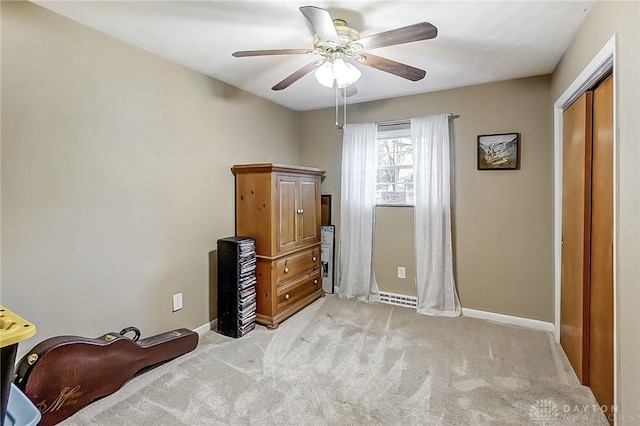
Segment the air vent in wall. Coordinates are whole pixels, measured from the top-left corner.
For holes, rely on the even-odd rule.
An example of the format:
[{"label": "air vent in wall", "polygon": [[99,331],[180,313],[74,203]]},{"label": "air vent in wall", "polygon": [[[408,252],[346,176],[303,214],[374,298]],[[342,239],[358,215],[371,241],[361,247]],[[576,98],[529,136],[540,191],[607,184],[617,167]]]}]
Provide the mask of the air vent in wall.
[{"label": "air vent in wall", "polygon": [[387,292],[380,292],[380,302],[400,306],[417,308],[417,296],[412,296],[406,295]]}]

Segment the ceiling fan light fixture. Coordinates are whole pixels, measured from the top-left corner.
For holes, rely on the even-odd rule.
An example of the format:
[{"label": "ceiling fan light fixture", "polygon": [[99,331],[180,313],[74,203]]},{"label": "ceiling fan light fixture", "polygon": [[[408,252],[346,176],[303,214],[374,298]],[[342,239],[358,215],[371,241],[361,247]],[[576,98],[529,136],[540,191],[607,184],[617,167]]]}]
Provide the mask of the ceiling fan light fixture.
[{"label": "ceiling fan light fixture", "polygon": [[334,80],[333,65],[331,61],[326,61],[316,70],[315,74],[316,80],[317,78],[318,83],[328,88],[332,88]]},{"label": "ceiling fan light fixture", "polygon": [[315,76],[318,81],[318,83],[328,88],[334,88],[334,83],[339,88],[345,88],[356,82],[361,77],[361,72],[356,67],[351,64],[346,62],[341,58],[337,58],[333,60],[328,60],[321,65],[315,72]]},{"label": "ceiling fan light fixture", "polygon": [[345,88],[356,82],[361,76],[361,72],[354,66],[352,64],[348,63],[341,59],[337,59],[334,63],[333,71],[335,80],[338,88]]}]

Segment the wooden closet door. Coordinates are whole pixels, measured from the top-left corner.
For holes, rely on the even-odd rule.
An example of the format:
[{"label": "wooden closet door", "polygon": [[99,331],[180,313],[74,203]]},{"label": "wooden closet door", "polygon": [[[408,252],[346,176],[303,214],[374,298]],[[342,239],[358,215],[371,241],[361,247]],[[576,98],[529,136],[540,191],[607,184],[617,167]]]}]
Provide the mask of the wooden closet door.
[{"label": "wooden closet door", "polygon": [[561,296],[560,342],[581,383],[588,384],[588,314],[590,255],[591,158],[592,102],[592,92],[586,92],[563,113],[563,187]]},{"label": "wooden closet door", "polygon": [[589,384],[599,404],[608,406],[610,410],[605,414],[610,414],[613,401],[613,236],[613,77],[609,78],[594,90],[593,101],[593,131],[591,253],[589,353]]}]

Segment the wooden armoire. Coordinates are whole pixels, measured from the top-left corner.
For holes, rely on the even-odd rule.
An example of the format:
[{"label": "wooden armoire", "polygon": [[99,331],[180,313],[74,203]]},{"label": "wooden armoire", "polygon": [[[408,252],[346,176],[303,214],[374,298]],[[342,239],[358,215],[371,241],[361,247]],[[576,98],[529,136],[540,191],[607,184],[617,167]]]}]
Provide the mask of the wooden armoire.
[{"label": "wooden armoire", "polygon": [[236,210],[236,235],[254,238],[256,242],[257,266],[257,322],[271,329],[277,328],[280,323],[323,295],[320,262],[320,183],[325,171],[314,168],[266,163],[234,165],[231,170],[235,176]]}]

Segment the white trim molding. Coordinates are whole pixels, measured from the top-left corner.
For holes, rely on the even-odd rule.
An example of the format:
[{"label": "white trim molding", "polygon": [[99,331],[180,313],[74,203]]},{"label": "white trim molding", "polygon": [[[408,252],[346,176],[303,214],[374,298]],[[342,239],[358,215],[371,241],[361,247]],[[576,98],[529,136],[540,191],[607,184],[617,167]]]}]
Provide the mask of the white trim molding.
[{"label": "white trim molding", "polygon": [[204,324],[194,329],[193,331],[198,333],[200,336],[209,331],[214,330],[217,328],[217,319],[214,319],[214,320]]},{"label": "white trim molding", "polygon": [[550,332],[554,332],[554,324],[548,322],[526,318],[490,312],[471,309],[462,307],[462,315],[473,318],[484,319],[502,323],[526,327]]}]

